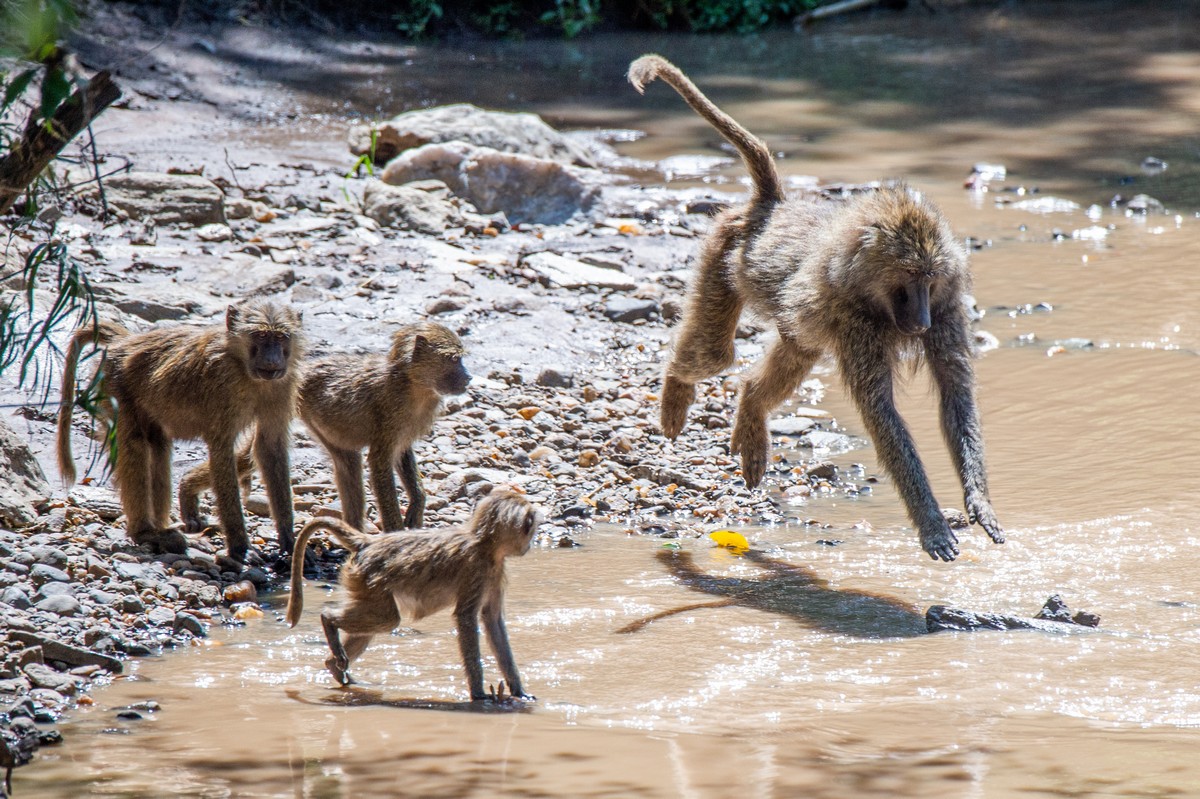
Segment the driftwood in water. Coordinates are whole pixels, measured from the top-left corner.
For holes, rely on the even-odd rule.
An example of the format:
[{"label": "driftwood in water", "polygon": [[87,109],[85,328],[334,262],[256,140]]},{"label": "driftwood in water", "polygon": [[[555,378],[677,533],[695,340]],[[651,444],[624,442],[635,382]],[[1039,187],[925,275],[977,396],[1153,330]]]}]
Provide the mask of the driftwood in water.
[{"label": "driftwood in water", "polygon": [[62,103],[48,121],[36,124],[32,116],[21,138],[13,144],[9,152],[0,158],[0,214],[6,213],[17,199],[66,145],[74,137],[89,125],[95,117],[121,96],[121,92],[107,71],[100,71]]}]

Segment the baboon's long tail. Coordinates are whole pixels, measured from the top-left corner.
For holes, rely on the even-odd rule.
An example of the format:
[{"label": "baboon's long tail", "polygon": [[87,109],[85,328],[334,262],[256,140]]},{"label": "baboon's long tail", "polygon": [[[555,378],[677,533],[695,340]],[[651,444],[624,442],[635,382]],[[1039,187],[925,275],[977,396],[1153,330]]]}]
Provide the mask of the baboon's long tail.
[{"label": "baboon's long tail", "polygon": [[71,444],[71,426],[73,409],[75,405],[77,368],[80,352],[85,344],[96,346],[107,344],[127,331],[121,326],[111,323],[98,323],[92,326],[77,329],[72,335],[65,353],[60,402],[57,424],[56,450],[59,470],[67,486],[73,485],[77,477]]},{"label": "baboon's long tail", "polygon": [[316,531],[324,529],[329,533],[345,548],[353,553],[357,552],[370,542],[371,536],[355,529],[339,519],[322,519],[312,520],[305,524],[296,538],[293,548],[290,581],[290,591],[286,617],[290,627],[294,627],[299,621],[303,608],[303,599],[302,590],[305,555],[309,540]]},{"label": "baboon's long tail", "polygon": [[754,190],[752,202],[756,205],[781,202],[784,198],[781,179],[767,146],[714,104],[674,65],[659,55],[643,55],[630,64],[628,80],[640,94],[646,85],[658,77],[675,89],[687,103],[737,149],[751,174]]}]

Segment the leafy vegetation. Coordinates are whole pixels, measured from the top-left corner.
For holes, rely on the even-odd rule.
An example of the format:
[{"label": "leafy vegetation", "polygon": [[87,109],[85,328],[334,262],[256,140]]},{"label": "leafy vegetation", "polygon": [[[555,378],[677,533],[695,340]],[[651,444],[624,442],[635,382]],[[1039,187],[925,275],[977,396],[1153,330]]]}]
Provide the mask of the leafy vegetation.
[{"label": "leafy vegetation", "polygon": [[[55,205],[68,201],[52,167],[37,175],[30,185],[13,187],[24,195],[3,220],[4,237],[0,244],[0,373],[12,375],[19,386],[33,385],[48,393],[53,373],[45,352],[54,350],[51,334],[64,326],[72,328],[96,321],[95,299],[82,265],[72,257],[68,246],[57,230]],[[22,145],[28,132],[47,127],[53,135],[54,114],[67,102],[83,80],[72,73],[60,38],[76,19],[70,0],[3,0],[0,6],[0,160]],[[81,404],[94,405],[100,400],[94,384],[82,391]]]}]

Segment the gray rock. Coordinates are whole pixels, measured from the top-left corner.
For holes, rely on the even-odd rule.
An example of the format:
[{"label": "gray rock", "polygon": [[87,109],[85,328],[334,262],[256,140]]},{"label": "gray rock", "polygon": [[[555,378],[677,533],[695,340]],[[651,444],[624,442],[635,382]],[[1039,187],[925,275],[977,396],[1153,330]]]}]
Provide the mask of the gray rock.
[{"label": "gray rock", "polygon": [[125,613],[140,613],[145,610],[145,606],[142,600],[138,596],[130,594],[122,596],[118,601],[118,609]]},{"label": "gray rock", "polygon": [[23,667],[24,673],[34,687],[48,689],[67,696],[74,695],[86,681],[80,677],[59,672],[51,667],[38,663],[30,663]]},{"label": "gray rock", "polygon": [[147,566],[142,563],[123,561],[115,561],[112,565],[112,569],[118,576],[127,580],[134,580],[147,577],[148,572]]},{"label": "gray rock", "polygon": [[791,417],[772,418],[768,420],[768,429],[770,433],[777,435],[800,435],[810,430],[815,424],[814,420],[806,417],[790,416]]},{"label": "gray rock", "polygon": [[36,563],[48,565],[58,569],[62,569],[66,567],[68,562],[68,555],[61,549],[48,545],[39,545],[29,548],[28,551]]},{"label": "gray rock", "polygon": [[294,269],[269,261],[238,253],[232,253],[209,269],[207,289],[213,296],[242,298],[273,295],[285,291],[297,281]]},{"label": "gray rock", "polygon": [[56,614],[62,616],[75,616],[80,614],[83,610],[81,605],[73,596],[65,594],[57,594],[49,596],[34,605],[37,610]]},{"label": "gray rock", "polygon": [[207,628],[198,617],[186,612],[180,612],[176,614],[173,624],[174,631],[186,631],[199,638],[206,637],[207,633]]},{"label": "gray rock", "polygon": [[22,610],[28,609],[32,607],[32,603],[26,592],[15,586],[11,586],[3,591],[0,595],[0,601],[12,607]]},{"label": "gray rock", "polygon": [[504,213],[510,223],[560,224],[592,208],[599,196],[599,187],[604,177],[547,159],[508,153],[455,141],[444,144],[429,144],[407,152],[390,163],[381,175],[385,183],[398,186],[417,180],[434,179],[443,181],[455,195],[468,201],[483,214]]},{"label": "gray rock", "polygon": [[174,626],[176,616],[176,612],[170,608],[161,606],[149,609],[146,614],[147,620],[152,624],[160,626]]},{"label": "gray rock", "polygon": [[118,659],[62,642],[44,635],[22,631],[14,631],[9,633],[12,639],[28,644],[40,646],[46,659],[61,662],[73,667],[97,667],[105,669],[115,674],[121,673],[124,667]]},{"label": "gray rock", "polygon": [[569,388],[573,386],[574,382],[574,375],[569,371],[563,368],[547,367],[541,370],[536,379],[536,384],[542,386],[554,388]]},{"label": "gray rock", "polygon": [[226,222],[223,207],[224,195],[214,183],[198,175],[178,175],[137,171],[109,177],[103,182],[108,205],[124,212],[137,221],[151,217],[159,224],[179,224],[193,226]]},{"label": "gray rock", "polygon": [[579,288],[588,287],[627,290],[633,289],[636,285],[635,281],[622,273],[611,269],[592,266],[564,256],[548,252],[538,252],[523,258],[522,264],[538,273],[548,284],[564,288]]},{"label": "gray rock", "polygon": [[40,587],[48,582],[70,582],[70,576],[62,570],[42,563],[39,563],[32,566],[30,570],[30,578],[34,585]]},{"label": "gray rock", "polygon": [[629,323],[638,320],[650,320],[658,313],[658,303],[653,300],[644,300],[620,296],[609,297],[603,310],[603,315],[612,321]]},{"label": "gray rock", "polygon": [[377,126],[360,125],[352,127],[349,137],[350,150],[357,156],[372,153],[375,163],[384,164],[406,150],[432,143],[459,141],[508,153],[518,153],[580,166],[595,166],[595,162],[585,148],[565,137],[533,114],[488,111],[469,104],[456,104],[407,112]]},{"label": "gray rock", "polygon": [[366,186],[363,198],[364,214],[383,226],[437,235],[450,228],[465,226],[469,222],[483,219],[473,213],[473,209],[464,209],[453,203],[429,193],[406,186],[373,181]]},{"label": "gray rock", "polygon": [[50,497],[52,492],[40,465],[25,441],[9,425],[6,419],[0,418],[0,524],[11,527],[23,527],[35,521],[38,515],[35,507]]}]

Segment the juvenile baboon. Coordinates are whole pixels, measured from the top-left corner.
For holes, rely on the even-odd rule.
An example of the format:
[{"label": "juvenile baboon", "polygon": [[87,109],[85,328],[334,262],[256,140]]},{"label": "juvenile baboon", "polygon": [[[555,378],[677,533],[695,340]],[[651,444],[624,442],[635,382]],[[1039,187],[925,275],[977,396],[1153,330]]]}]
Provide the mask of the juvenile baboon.
[{"label": "juvenile baboon", "polygon": [[989,500],[974,382],[968,321],[961,299],[970,286],[965,250],[933,203],[902,185],[860,195],[840,204],[784,196],[780,178],[767,146],[711,103],[680,70],[659,56],[647,55],[631,63],[628,79],[639,92],[655,78],[662,78],[740,152],[754,183],[749,203],[721,214],[701,253],[663,388],[661,422],[664,435],[674,439],[681,431],[698,382],[725,370],[734,360],[733,336],[744,305],[774,322],[779,336],[762,360],[745,375],[730,450],[741,455],[743,475],[751,488],[762,480],[769,452],[768,412],[791,395],[823,353],[832,352],[884,466],[893,479],[929,556],[948,561],[958,556],[957,540],[940,512],[914,444],[893,400],[893,378],[903,357],[923,353],[940,391],[942,431],[963,485],[967,512],[999,544],[1005,537]]},{"label": "juvenile baboon", "polygon": [[293,510],[289,471],[289,425],[294,412],[299,375],[294,363],[300,352],[300,313],[264,301],[228,307],[225,327],[183,327],[133,334],[114,324],[76,331],[66,354],[58,430],[59,465],[65,479],[72,483],[75,475],[70,438],[71,410],[75,400],[75,371],[80,350],[86,342],[107,343],[101,389],[107,397],[104,423],[115,417],[117,450],[115,477],[131,539],[160,551],[183,553],[188,545],[182,533],[170,528],[172,441],[176,439],[201,439],[208,445],[218,510],[230,558],[242,562],[249,547],[238,489],[235,446],[240,433],[254,426],[254,454],[264,478],[280,544],[288,552],[293,544]]},{"label": "juvenile baboon", "polygon": [[478,503],[470,520],[459,528],[396,532],[371,536],[335,519],[314,519],[303,527],[295,542],[287,617],[290,626],[296,626],[303,609],[302,581],[305,550],[312,534],[324,528],[353,555],[342,565],[340,580],[346,596],[338,608],[322,610],[321,621],[331,651],[326,666],[339,684],[349,684],[348,667],[366,648],[374,635],[394,630],[403,618],[412,623],[453,604],[460,650],[472,700],[485,699],[478,630],[481,617],[493,654],[513,696],[534,699],[524,691],[508,639],[503,613],[505,584],[505,557],[525,555],[540,519],[536,508],[514,490],[498,487]]},{"label": "juvenile baboon", "polygon": [[[465,351],[459,337],[441,324],[422,322],[404,326],[394,336],[388,355],[332,355],[307,364],[299,395],[299,415],[329,453],[346,523],[355,529],[363,529],[366,510],[362,450],[367,447],[371,484],[384,530],[422,527],[426,499],[412,444],[430,431],[445,395],[462,394],[471,379],[461,360]],[[203,527],[197,495],[212,483],[205,463],[189,472],[180,483],[181,513],[189,530]],[[410,502],[406,513],[401,514],[392,471],[397,470]],[[239,454],[239,465],[243,473],[252,466],[248,447]]]}]

